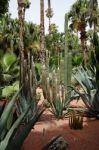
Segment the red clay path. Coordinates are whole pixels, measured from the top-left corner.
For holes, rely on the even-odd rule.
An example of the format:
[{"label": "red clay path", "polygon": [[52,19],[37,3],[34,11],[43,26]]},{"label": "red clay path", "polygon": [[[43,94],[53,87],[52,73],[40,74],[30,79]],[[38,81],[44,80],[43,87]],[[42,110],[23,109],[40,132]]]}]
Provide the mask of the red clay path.
[{"label": "red clay path", "polygon": [[[34,127],[34,129],[32,129],[29,135],[25,141],[22,147],[22,150],[41,150],[44,145],[53,137],[57,135],[62,135],[66,141],[67,141],[69,145],[69,149],[72,150],[99,150],[99,120],[94,119],[84,118],[84,126],[82,130],[73,130],[69,128],[68,123],[68,117],[67,119],[59,120],[55,119],[55,118],[47,109],[42,116],[40,120]],[[83,104],[81,101],[81,105]]]}]

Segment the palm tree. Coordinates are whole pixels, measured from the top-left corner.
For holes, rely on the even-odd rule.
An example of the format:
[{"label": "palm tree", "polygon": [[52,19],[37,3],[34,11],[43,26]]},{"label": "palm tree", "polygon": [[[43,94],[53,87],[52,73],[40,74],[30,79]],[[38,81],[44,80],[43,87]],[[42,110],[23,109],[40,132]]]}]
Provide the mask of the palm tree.
[{"label": "palm tree", "polygon": [[86,0],[80,1],[82,0],[78,0],[72,7],[71,11],[69,13],[69,19],[72,23],[70,25],[71,29],[75,31],[76,30],[78,34],[78,30],[80,32],[80,36],[81,44],[83,52],[84,62],[85,66],[87,64],[88,58],[86,57],[87,55],[87,49],[86,42],[87,38],[86,29],[87,23],[88,9],[87,10],[88,5],[88,1]]},{"label": "palm tree", "polygon": [[88,13],[89,11],[88,18],[88,22],[90,27],[92,27],[93,25],[94,31],[94,32],[97,31],[97,28],[99,24],[98,25],[99,15],[98,2],[97,0],[90,0],[88,4]]},{"label": "palm tree", "polygon": [[53,11],[51,7],[51,2],[52,1],[48,0],[48,9],[46,11],[46,16],[48,17],[49,21],[49,34],[51,34],[51,19],[53,16]]},{"label": "palm tree", "polygon": [[23,37],[24,31],[24,24],[25,10],[25,5],[24,0],[17,0],[18,4],[18,9],[19,23],[19,30],[20,44],[19,49],[20,49],[19,53],[20,57],[20,86],[22,86],[23,82],[23,76],[24,72],[23,74],[24,59],[24,41]]},{"label": "palm tree", "polygon": [[19,23],[20,26],[19,27],[20,31],[19,29],[20,37],[20,53],[21,61],[24,60],[24,28],[25,24],[24,26],[25,14],[26,8],[29,8],[30,4],[31,3],[27,0],[17,0],[18,4],[18,9]]},{"label": "palm tree", "polygon": [[40,0],[40,62],[43,64],[45,64],[45,33],[44,20],[44,0]]},{"label": "palm tree", "polygon": [[19,49],[20,49],[19,53],[20,57],[20,85],[21,87],[24,81],[24,59],[25,55],[24,40],[24,26],[25,12],[27,7],[28,9],[30,4],[28,0],[17,0],[18,5],[18,9],[19,23],[19,30],[20,44]]},{"label": "palm tree", "polygon": [[24,85],[23,86],[23,87],[21,91],[21,94],[25,96],[29,96],[27,97],[32,98],[34,95],[34,100],[36,96],[36,81],[33,64],[33,57],[30,52],[29,52],[25,54],[24,42],[25,32],[25,20],[24,22],[25,14],[26,7],[27,9],[29,6],[29,1],[27,0],[17,0],[18,2],[18,9],[19,21],[19,25],[20,31],[19,29],[20,41],[20,54],[19,52],[20,56],[20,86]]},{"label": "palm tree", "polygon": [[0,3],[0,17],[2,17],[2,15],[6,13],[8,11],[9,1],[10,0],[1,0]]},{"label": "palm tree", "polygon": [[18,24],[18,20],[16,19],[12,19],[10,15],[11,14],[6,14],[1,18],[0,27],[0,44],[1,50],[2,48],[4,52],[8,51],[13,52],[13,50],[18,49],[19,37],[18,30],[16,29],[19,29]]},{"label": "palm tree", "polygon": [[34,24],[30,22],[29,23],[25,22],[25,32],[24,39],[25,51],[27,54],[28,51],[32,51],[31,52],[34,57],[33,56],[34,60],[34,61],[38,62],[40,49],[40,44],[39,40],[40,34],[40,29],[39,25]]},{"label": "palm tree", "polygon": [[11,31],[10,28],[11,24],[9,23],[11,23],[11,19],[9,14],[5,14],[1,19],[0,24],[0,46],[3,50],[4,52],[8,50],[9,50],[10,44]]},{"label": "palm tree", "polygon": [[58,64],[59,66],[61,56],[63,56],[64,50],[64,40],[65,42],[64,37],[64,33],[59,33],[58,28],[55,24],[51,24],[51,34],[52,32],[51,37],[49,34],[45,36],[45,43],[46,47],[50,54],[49,63],[50,67],[54,67],[52,66],[56,67],[54,66],[58,67]]},{"label": "palm tree", "polygon": [[20,53],[22,51],[24,55],[24,45],[23,40],[24,30],[24,26],[25,12],[25,5],[24,0],[17,0],[18,2],[18,11],[19,21],[19,25],[20,29],[19,27],[20,31],[19,34],[20,32],[20,46],[21,48]]}]

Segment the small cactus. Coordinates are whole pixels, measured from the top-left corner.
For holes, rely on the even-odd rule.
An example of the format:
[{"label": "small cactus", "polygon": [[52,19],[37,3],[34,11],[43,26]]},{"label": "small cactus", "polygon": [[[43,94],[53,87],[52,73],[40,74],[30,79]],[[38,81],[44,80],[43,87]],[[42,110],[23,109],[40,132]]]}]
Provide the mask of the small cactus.
[{"label": "small cactus", "polygon": [[69,125],[71,129],[77,129],[75,130],[79,129],[82,129],[83,127],[83,116],[80,114],[75,113],[77,112],[72,112],[69,117]]}]

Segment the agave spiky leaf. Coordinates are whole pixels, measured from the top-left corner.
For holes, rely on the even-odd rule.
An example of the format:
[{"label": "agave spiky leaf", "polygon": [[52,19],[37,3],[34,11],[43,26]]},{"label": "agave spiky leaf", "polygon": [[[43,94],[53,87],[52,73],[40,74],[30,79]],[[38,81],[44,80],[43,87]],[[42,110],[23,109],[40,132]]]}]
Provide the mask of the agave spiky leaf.
[{"label": "agave spiky leaf", "polygon": [[56,99],[51,102],[49,102],[51,109],[49,109],[55,116],[57,119],[60,119],[64,117],[67,113],[67,112],[68,111],[64,112],[64,108],[68,108],[69,103],[64,104],[64,100],[63,102],[62,100],[58,98]]},{"label": "agave spiky leaf", "polygon": [[11,149],[15,150],[19,150],[20,149],[23,142],[28,135],[31,130],[40,117],[41,115],[44,111],[45,110],[43,110],[39,112],[35,112],[35,113],[33,117],[30,121],[26,126],[26,127],[23,128],[12,140],[10,144],[7,149],[7,150],[11,150]]},{"label": "agave spiky leaf", "polygon": [[[88,71],[88,69],[86,73],[86,71],[86,70],[82,69],[81,69],[78,73],[79,77],[79,80],[77,75],[76,78],[79,83],[84,90],[83,94],[82,92],[81,94],[76,88],[72,87],[72,88],[75,92],[79,94],[79,96],[80,96],[87,107],[88,108],[87,112],[85,109],[85,111],[88,115],[89,116],[97,117],[99,114],[99,90],[96,85],[96,82],[93,82],[94,78],[93,80],[92,77],[90,79],[90,74],[87,73]],[[82,73],[81,71],[82,70]]]},{"label": "agave spiky leaf", "polygon": [[[74,75],[75,78],[78,82],[86,94],[87,92],[87,90],[88,89],[91,87],[89,85],[89,88],[88,88],[88,86],[86,90],[86,87],[85,78],[88,78],[86,77],[85,76],[84,69],[83,72],[81,68],[78,68],[78,71],[76,75]],[[87,80],[86,82],[88,83]],[[84,84],[83,85],[83,83],[84,83]]]},{"label": "agave spiky leaf", "polygon": [[21,87],[20,90],[17,92],[15,94],[12,98],[11,100],[5,108],[1,116],[0,121],[0,136],[2,134],[3,130],[5,127],[9,116],[12,110],[18,95],[19,95],[19,94],[21,90]]},{"label": "agave spiky leaf", "polygon": [[88,102],[87,96],[86,95],[79,92],[75,87],[71,86],[71,89],[75,91],[82,99],[87,107],[90,108],[90,106]]},{"label": "agave spiky leaf", "polygon": [[64,107],[60,99],[57,99],[53,101],[53,105],[55,110],[55,114],[57,118],[59,118],[63,117],[63,113]]},{"label": "agave spiky leaf", "polygon": [[[86,71],[83,67],[79,67],[78,69],[78,73],[77,71],[76,75],[74,75],[75,79],[76,79],[83,90],[84,92],[83,93],[85,96],[84,100],[85,98],[91,106],[92,100],[92,96],[94,95],[94,91],[96,91],[95,88],[96,90],[96,86],[94,80],[93,82],[94,78],[93,80],[92,78],[89,74],[88,76],[88,72],[87,74],[88,70]],[[77,93],[77,90],[76,91]]]},{"label": "agave spiky leaf", "polygon": [[[16,134],[16,131],[18,128],[24,117],[27,113],[29,109],[30,105],[25,111],[25,112],[20,115],[20,116],[13,125],[8,132],[4,139],[4,140],[1,141],[0,145],[0,149],[3,150],[7,150],[7,146],[11,145],[10,144],[10,142],[14,134],[15,132]],[[12,149],[12,148],[11,147],[11,149]]]},{"label": "agave spiky leaf", "polygon": [[23,111],[24,112],[28,105],[32,105],[31,106],[29,110],[29,112],[25,120],[24,119],[25,124],[27,121],[28,123],[30,119],[31,120],[32,117],[34,112],[35,112],[37,108],[37,104],[35,100],[33,99],[35,98],[31,98],[27,96],[26,97],[23,93],[21,96],[20,94],[19,100],[17,104],[17,110],[20,115]]}]

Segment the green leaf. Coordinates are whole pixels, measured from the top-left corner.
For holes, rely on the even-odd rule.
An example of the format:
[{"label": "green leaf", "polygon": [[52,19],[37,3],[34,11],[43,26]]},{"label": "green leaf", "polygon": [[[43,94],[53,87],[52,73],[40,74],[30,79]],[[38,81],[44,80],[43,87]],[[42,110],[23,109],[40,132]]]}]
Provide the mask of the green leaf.
[{"label": "green leaf", "polygon": [[13,83],[13,85],[14,91],[18,91],[19,89],[19,81],[17,81]]},{"label": "green leaf", "polygon": [[12,77],[11,75],[6,73],[6,75],[4,72],[3,77],[4,81],[8,81],[7,82],[11,81]]},{"label": "green leaf", "polygon": [[15,150],[19,150],[21,146],[25,139],[28,135],[31,130],[40,117],[41,115],[44,111],[43,109],[42,111],[38,112],[40,113],[36,112],[35,113],[32,120],[26,125],[27,126],[23,128],[15,137],[11,142],[7,150],[11,150],[11,149]]},{"label": "green leaf", "polygon": [[14,54],[6,53],[4,56],[2,61],[4,66],[6,67],[10,67],[16,60],[16,55]]},{"label": "green leaf", "polygon": [[64,104],[60,99],[56,99],[54,100],[52,101],[54,102],[49,102],[51,107],[51,110],[50,110],[56,117],[57,118],[59,119],[64,117]]},{"label": "green leaf", "polygon": [[17,81],[12,84],[14,85],[4,87],[2,90],[2,97],[11,97],[15,92],[19,90],[19,81]]},{"label": "green leaf", "polygon": [[[0,149],[2,150],[6,150],[6,149],[8,145],[9,144],[11,144],[9,142],[14,132],[15,134],[16,132],[16,131],[24,117],[27,113],[29,109],[30,106],[29,106],[24,113],[23,112],[13,125],[9,131],[4,139],[0,144]],[[11,149],[10,148],[10,150],[11,150]]]},{"label": "green leaf", "polygon": [[21,87],[20,90],[14,94],[14,95],[11,100],[5,108],[1,116],[0,121],[0,136],[2,134],[3,130],[5,127],[9,116],[12,110],[16,100],[21,90]]},{"label": "green leaf", "polygon": [[2,93],[2,97],[10,97],[14,92],[14,87],[12,86],[5,86],[7,87],[3,88]]}]

